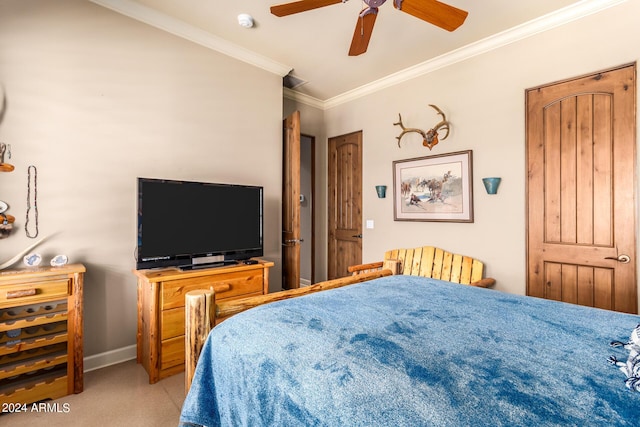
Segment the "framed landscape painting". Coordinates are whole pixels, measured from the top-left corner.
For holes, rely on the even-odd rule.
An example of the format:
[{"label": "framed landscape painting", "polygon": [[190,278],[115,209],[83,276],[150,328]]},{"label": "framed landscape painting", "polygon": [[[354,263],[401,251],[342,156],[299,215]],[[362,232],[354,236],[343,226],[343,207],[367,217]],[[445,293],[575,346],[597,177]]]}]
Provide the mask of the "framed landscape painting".
[{"label": "framed landscape painting", "polygon": [[397,161],[393,161],[394,185],[394,221],[435,221],[458,222],[473,222],[472,155],[472,150],[464,151]]}]

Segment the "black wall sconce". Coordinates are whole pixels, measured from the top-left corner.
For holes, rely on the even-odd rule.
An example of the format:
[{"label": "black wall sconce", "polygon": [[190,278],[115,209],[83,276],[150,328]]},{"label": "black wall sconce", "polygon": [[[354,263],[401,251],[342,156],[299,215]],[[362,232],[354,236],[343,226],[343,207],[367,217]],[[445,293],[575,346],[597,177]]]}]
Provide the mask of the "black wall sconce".
[{"label": "black wall sconce", "polygon": [[385,185],[376,185],[375,187],[378,198],[385,198],[386,196],[386,192],[387,186]]}]

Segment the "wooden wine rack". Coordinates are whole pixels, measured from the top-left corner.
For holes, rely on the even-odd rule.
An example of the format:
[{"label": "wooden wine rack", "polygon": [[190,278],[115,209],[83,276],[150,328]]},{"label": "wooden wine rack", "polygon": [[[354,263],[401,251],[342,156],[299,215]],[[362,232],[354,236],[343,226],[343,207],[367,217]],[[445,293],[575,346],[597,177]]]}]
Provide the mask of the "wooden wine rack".
[{"label": "wooden wine rack", "polygon": [[83,277],[86,268],[79,264],[60,267],[52,267],[0,272],[0,403],[30,403],[48,399],[55,399],[68,394],[83,392]]}]

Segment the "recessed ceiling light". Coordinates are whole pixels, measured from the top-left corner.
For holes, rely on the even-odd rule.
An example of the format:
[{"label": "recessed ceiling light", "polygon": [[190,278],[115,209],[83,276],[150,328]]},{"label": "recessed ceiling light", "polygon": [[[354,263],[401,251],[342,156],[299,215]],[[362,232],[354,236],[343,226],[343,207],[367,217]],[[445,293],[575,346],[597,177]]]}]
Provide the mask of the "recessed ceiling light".
[{"label": "recessed ceiling light", "polygon": [[254,24],[254,21],[252,16],[248,14],[239,14],[238,17],[238,21],[239,25],[245,28],[252,28]]}]

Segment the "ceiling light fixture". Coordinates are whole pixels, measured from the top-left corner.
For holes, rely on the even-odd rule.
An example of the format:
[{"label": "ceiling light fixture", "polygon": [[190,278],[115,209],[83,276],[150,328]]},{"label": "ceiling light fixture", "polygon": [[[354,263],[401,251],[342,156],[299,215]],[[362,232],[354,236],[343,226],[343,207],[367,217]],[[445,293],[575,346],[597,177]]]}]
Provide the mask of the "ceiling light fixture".
[{"label": "ceiling light fixture", "polygon": [[248,14],[239,14],[238,17],[238,21],[239,25],[245,28],[252,28],[254,25],[254,21],[252,16]]}]

